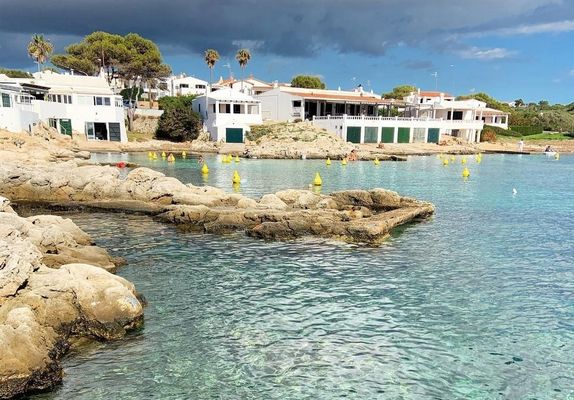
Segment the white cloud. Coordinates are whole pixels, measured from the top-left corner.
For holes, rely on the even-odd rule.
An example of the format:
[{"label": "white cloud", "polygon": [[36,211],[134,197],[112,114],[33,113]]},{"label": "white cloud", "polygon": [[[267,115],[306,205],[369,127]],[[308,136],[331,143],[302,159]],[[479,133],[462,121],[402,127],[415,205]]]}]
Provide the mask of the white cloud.
[{"label": "white cloud", "polygon": [[564,20],[549,23],[529,24],[505,28],[501,28],[493,30],[489,30],[480,32],[474,32],[463,36],[466,37],[502,36],[531,35],[535,34],[554,33],[552,34],[570,32],[574,31],[574,20]]},{"label": "white cloud", "polygon": [[497,60],[510,58],[516,54],[516,52],[503,48],[499,48],[483,49],[473,46],[468,48],[461,50],[457,53],[462,57],[467,59],[490,60]]}]

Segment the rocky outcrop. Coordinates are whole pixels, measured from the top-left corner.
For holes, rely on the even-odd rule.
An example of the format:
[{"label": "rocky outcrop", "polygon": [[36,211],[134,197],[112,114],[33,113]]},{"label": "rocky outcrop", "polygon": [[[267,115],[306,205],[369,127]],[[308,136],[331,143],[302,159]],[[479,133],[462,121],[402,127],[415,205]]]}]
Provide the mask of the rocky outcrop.
[{"label": "rocky outcrop", "polygon": [[59,360],[66,351],[72,338],[85,336],[105,340],[120,338],[129,330],[139,326],[143,320],[142,304],[138,299],[134,286],[129,282],[106,271],[111,259],[103,249],[95,253],[99,256],[90,260],[94,265],[79,263],[63,264],[66,258],[45,258],[51,252],[57,254],[65,249],[73,249],[77,252],[70,256],[70,260],[83,260],[86,249],[93,248],[90,238],[69,220],[50,216],[22,218],[14,213],[5,199],[0,200],[0,398],[9,398],[34,390],[42,390],[53,386],[62,380],[62,370]]},{"label": "rocky outcrop", "polygon": [[[16,200],[57,203],[64,205],[87,205],[91,207],[145,212],[177,224],[185,224],[210,233],[226,232],[232,230],[244,230],[250,235],[267,239],[280,239],[309,235],[336,238],[352,242],[376,244],[385,239],[393,227],[420,217],[425,217],[433,213],[434,209],[431,204],[403,197],[394,192],[378,189],[369,191],[353,190],[324,195],[316,194],[306,190],[291,190],[265,195],[259,200],[250,199],[239,194],[229,194],[219,189],[186,185],[175,179],[146,168],[135,168],[123,180],[117,168],[108,166],[78,165],[73,162],[58,164],[49,164],[40,170],[19,165],[5,165],[0,168],[0,193]],[[77,252],[61,252],[64,256],[74,256]]]}]

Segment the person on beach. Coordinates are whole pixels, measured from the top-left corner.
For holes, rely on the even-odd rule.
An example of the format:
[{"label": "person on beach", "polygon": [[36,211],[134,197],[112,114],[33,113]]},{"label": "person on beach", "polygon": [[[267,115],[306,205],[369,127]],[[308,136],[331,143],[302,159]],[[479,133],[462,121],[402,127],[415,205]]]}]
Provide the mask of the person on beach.
[{"label": "person on beach", "polygon": [[545,152],[554,152],[553,148],[550,146],[552,145],[548,145],[545,150]]},{"label": "person on beach", "polygon": [[204,162],[204,160],[201,154],[198,159],[198,164],[203,164]]},{"label": "person on beach", "polygon": [[518,143],[519,152],[523,152],[524,146],[524,142],[522,138],[521,138],[519,142]]},{"label": "person on beach", "polygon": [[350,161],[357,161],[358,157],[357,158],[356,150],[354,149],[352,150],[351,151],[348,157],[349,162]]}]

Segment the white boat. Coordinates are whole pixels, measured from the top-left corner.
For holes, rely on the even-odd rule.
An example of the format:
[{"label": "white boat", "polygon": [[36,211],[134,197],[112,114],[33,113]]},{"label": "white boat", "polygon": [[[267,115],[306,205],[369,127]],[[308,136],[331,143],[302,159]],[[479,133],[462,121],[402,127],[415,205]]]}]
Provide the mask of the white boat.
[{"label": "white boat", "polygon": [[545,151],[544,154],[548,157],[555,157],[557,153],[556,151]]}]

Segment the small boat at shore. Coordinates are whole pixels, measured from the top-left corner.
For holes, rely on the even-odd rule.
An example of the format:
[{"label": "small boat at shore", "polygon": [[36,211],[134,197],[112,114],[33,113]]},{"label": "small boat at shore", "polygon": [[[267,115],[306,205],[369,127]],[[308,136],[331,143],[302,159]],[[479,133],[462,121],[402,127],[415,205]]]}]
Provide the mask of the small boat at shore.
[{"label": "small boat at shore", "polygon": [[555,157],[557,153],[556,151],[545,151],[544,154],[548,157]]}]

